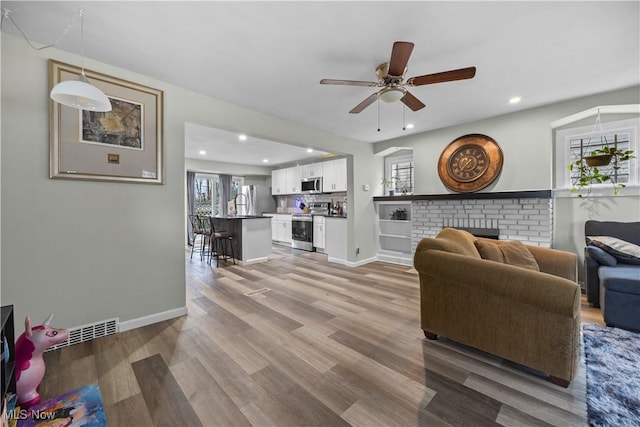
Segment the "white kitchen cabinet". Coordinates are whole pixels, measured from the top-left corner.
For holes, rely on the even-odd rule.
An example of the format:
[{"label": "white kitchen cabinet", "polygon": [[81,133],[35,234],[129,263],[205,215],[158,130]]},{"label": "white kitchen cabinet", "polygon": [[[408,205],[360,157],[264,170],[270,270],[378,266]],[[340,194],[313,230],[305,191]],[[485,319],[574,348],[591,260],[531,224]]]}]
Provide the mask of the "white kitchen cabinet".
[{"label": "white kitchen cabinet", "polygon": [[286,169],[281,169],[277,170],[272,170],[272,195],[282,195],[287,194],[286,189],[287,191]]},{"label": "white kitchen cabinet", "polygon": [[284,194],[297,194],[301,193],[302,169],[299,165],[295,167],[288,168],[284,171],[286,171],[286,178],[287,190]]},{"label": "white kitchen cabinet", "polygon": [[291,245],[292,240],[291,232],[292,224],[292,220],[290,214],[276,214],[272,219],[272,241]]},{"label": "white kitchen cabinet", "polygon": [[302,179],[318,178],[323,176],[323,163],[321,162],[319,163],[314,163],[302,166]]},{"label": "white kitchen cabinet", "polygon": [[324,250],[326,237],[325,230],[325,217],[321,216],[313,215],[313,246],[318,250],[322,252]]},{"label": "white kitchen cabinet", "polygon": [[277,214],[266,213],[262,215],[272,218],[271,219],[271,231],[272,241],[276,241],[277,239]]},{"label": "white kitchen cabinet", "polygon": [[346,158],[344,158],[323,162],[323,192],[329,193],[330,192],[342,192],[347,191],[347,173]]}]

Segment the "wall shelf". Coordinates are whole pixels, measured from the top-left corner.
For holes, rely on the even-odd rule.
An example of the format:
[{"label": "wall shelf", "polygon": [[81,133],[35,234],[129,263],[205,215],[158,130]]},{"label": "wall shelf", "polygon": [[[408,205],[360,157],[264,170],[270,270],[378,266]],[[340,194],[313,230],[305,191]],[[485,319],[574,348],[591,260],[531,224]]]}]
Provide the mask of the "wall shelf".
[{"label": "wall shelf", "polygon": [[[13,310],[13,305],[1,306],[1,330],[2,348],[1,373],[2,395],[2,402],[6,396],[8,402],[7,412],[10,412],[15,404],[16,398],[15,358],[15,336]],[[6,363],[4,351],[6,341],[9,355],[8,360]]]}]

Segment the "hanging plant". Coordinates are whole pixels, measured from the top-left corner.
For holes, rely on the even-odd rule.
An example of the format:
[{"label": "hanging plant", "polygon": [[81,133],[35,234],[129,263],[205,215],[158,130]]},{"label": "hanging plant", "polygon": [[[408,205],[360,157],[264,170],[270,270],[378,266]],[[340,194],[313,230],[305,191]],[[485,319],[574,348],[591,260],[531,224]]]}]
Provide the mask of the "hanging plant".
[{"label": "hanging plant", "polygon": [[[606,139],[603,147],[594,150],[587,156],[580,156],[575,162],[568,165],[569,172],[578,171],[578,176],[574,182],[571,191],[576,192],[586,188],[587,190],[587,197],[590,193],[592,184],[600,184],[611,183],[614,189],[614,195],[618,195],[621,189],[626,186],[616,180],[618,170],[620,169],[620,162],[627,161],[635,157],[633,150],[622,150],[617,148],[617,138],[612,146],[606,145]],[[611,163],[614,162],[610,173],[603,172],[598,166],[605,166]],[[577,197],[584,197],[581,193]]]},{"label": "hanging plant", "polygon": [[[600,148],[592,150],[589,154],[585,154],[585,150],[582,138],[580,141],[580,156],[576,161],[568,165],[569,172],[578,171],[578,177],[574,180],[571,191],[576,192],[586,188],[587,190],[587,197],[590,193],[592,184],[598,184],[611,183],[614,189],[614,195],[619,194],[620,190],[625,187],[625,184],[617,182],[618,171],[620,168],[620,163],[635,158],[633,150],[623,150],[618,147],[617,133],[614,136],[613,145],[609,145],[603,128],[600,119],[600,111],[598,110],[597,117],[586,145],[588,146],[593,136],[599,133],[601,144]],[[613,166],[605,172],[598,167],[607,166],[613,162]],[[577,197],[584,197],[581,193]]]}]

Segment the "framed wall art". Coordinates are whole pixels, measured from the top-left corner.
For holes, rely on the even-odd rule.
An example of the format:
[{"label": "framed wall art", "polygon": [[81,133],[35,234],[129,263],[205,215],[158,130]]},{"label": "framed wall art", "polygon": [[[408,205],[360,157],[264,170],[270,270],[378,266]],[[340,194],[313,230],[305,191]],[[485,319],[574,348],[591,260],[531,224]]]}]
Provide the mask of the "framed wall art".
[{"label": "framed wall art", "polygon": [[[91,84],[102,90],[108,97],[112,105],[112,110],[108,112],[99,112],[75,109],[50,101],[50,178],[147,183],[163,184],[163,163],[162,146],[163,124],[163,91],[90,71],[85,69],[85,74]],[[50,90],[61,81],[77,79],[81,74],[81,68],[49,59]]]}]

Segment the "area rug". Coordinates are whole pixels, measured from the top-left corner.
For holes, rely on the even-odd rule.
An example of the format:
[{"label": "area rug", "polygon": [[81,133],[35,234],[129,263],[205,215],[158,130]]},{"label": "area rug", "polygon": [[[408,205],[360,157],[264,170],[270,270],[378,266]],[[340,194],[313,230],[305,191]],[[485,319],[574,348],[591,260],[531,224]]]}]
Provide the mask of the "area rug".
[{"label": "area rug", "polygon": [[593,426],[640,426],[640,334],[616,328],[606,327],[595,324],[583,324],[583,335],[587,383],[587,408],[589,423]]},{"label": "area rug", "polygon": [[18,427],[54,426],[87,427],[107,427],[99,386],[96,384],[91,384],[58,396],[36,405],[19,413]]}]

